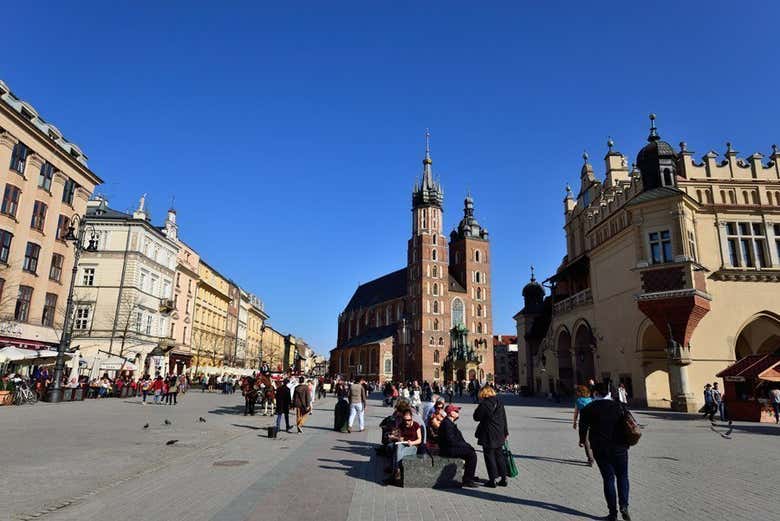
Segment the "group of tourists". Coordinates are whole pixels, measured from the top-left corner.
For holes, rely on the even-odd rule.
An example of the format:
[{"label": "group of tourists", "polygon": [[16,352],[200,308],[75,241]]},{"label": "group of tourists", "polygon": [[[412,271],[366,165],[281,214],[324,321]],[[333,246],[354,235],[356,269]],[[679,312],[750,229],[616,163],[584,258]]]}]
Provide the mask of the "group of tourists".
[{"label": "group of tourists", "polygon": [[[178,375],[171,373],[164,377],[158,373],[153,380],[147,373],[137,382],[131,382],[131,385],[137,388],[140,392],[142,404],[166,405],[173,406],[177,405],[179,393],[185,394],[189,388],[189,382],[186,375]],[[149,396],[153,397],[151,401],[148,400]]]},{"label": "group of tourists", "polygon": [[240,387],[245,400],[244,416],[250,415],[254,417],[256,404],[260,399],[264,410],[263,415],[276,415],[275,429],[278,433],[281,429],[281,421],[285,421],[285,431],[289,433],[291,429],[289,415],[292,408],[296,414],[296,428],[298,433],[302,433],[305,422],[308,416],[312,411],[312,405],[314,401],[315,387],[313,381],[302,376],[296,378],[292,377],[274,380],[267,375],[260,373],[253,376],[248,376],[241,379]]}]

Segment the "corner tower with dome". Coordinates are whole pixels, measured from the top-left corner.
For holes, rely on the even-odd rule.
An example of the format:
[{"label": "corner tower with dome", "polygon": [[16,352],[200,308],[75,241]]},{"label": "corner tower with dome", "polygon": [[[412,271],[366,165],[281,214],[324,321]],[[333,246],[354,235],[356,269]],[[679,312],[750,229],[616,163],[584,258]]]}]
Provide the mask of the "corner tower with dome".
[{"label": "corner tower with dome", "polygon": [[483,382],[493,379],[492,329],[489,233],[476,220],[473,200],[470,194],[464,200],[463,217],[447,238],[444,232],[444,189],[434,177],[430,149],[430,136],[426,131],[426,145],[421,179],[415,183],[412,195],[412,233],[407,245],[407,267],[360,285],[338,318],[338,346],[331,351],[330,372],[354,378],[360,376],[381,382],[389,380],[439,382],[476,379]]}]

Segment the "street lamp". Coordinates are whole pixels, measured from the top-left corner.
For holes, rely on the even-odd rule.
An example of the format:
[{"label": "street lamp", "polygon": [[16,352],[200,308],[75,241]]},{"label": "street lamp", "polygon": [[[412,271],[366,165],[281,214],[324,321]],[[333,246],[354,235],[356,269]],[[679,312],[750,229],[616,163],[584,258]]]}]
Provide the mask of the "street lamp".
[{"label": "street lamp", "polygon": [[63,239],[74,244],[74,261],[63,323],[63,330],[58,348],[52,385],[48,390],[47,401],[54,403],[62,401],[62,382],[65,360],[65,353],[70,347],[72,333],[71,328],[71,317],[73,313],[73,296],[74,286],[77,274],[80,255],[82,250],[93,252],[97,251],[97,236],[93,226],[91,230],[89,242],[85,248],[83,244],[87,225],[82,216],[74,215],[71,219],[67,233]]}]

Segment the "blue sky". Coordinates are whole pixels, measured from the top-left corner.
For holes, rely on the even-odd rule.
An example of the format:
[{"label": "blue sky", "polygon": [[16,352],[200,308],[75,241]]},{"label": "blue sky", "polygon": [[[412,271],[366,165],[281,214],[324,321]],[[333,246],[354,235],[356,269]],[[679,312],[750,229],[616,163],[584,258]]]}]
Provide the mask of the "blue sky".
[{"label": "blue sky", "polygon": [[0,78],[89,155],[91,168],[106,181],[99,189],[116,209],[128,209],[147,191],[155,222],[161,222],[174,194],[182,236],[213,265],[264,300],[274,326],[307,339],[321,353],[335,346],[337,316],[358,284],[403,266],[410,229],[411,188],[421,169],[424,128],[431,128],[434,170],[445,187],[445,226],[449,231],[461,217],[463,197],[469,189],[475,198],[477,217],[492,235],[494,331],[513,334],[512,315],[522,307],[521,291],[533,263],[544,278],[553,272],[564,254],[562,202],[566,182],[576,186],[585,148],[601,176],[608,135],[632,159],[646,138],[649,112],[656,112],[661,136],[674,144],[684,139],[699,156],[711,149],[722,152],[728,140],[745,155],[769,152],[771,143],[780,141],[777,61],[780,3],[760,2],[657,2],[635,6],[622,2],[490,2],[257,2],[145,2],[25,2],[14,6],[14,23],[4,23],[5,51],[0,54]]}]

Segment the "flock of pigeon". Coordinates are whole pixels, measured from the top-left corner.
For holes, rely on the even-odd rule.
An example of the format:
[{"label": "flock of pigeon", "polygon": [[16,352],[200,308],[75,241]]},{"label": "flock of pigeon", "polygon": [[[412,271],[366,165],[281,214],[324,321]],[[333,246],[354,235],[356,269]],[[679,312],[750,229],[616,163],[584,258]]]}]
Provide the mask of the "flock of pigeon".
[{"label": "flock of pigeon", "polygon": [[[167,447],[175,444],[180,440],[174,439],[172,440],[168,440],[166,443]],[[163,424],[167,426],[173,425],[172,424],[172,423],[169,419],[165,418]],[[207,420],[203,417],[202,416],[198,418],[198,422],[202,423],[206,423]],[[150,425],[151,424],[147,422],[147,423],[143,425],[143,429],[149,429]]]}]

